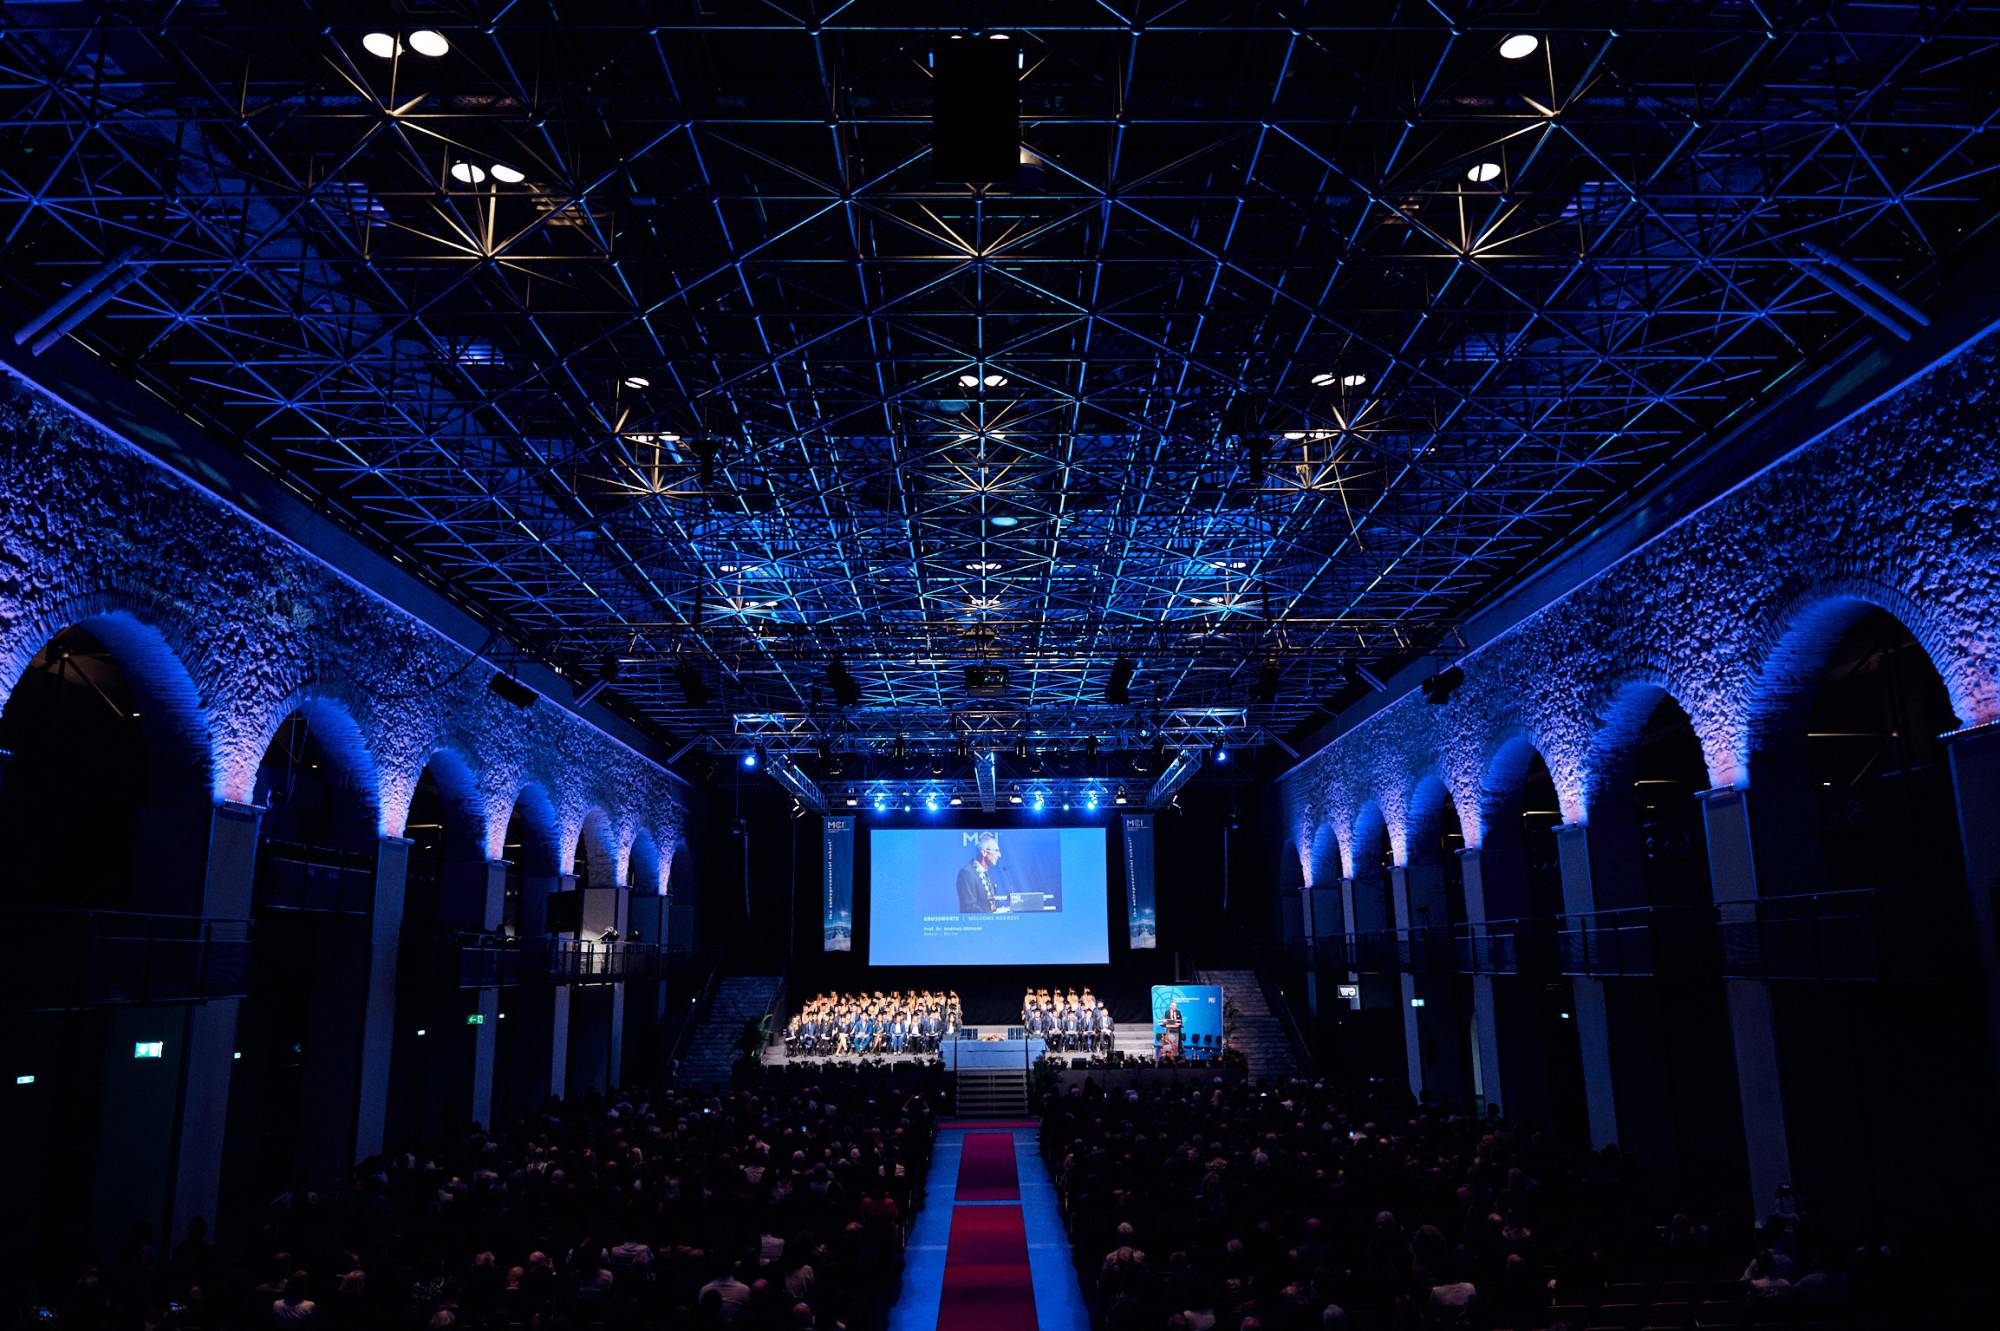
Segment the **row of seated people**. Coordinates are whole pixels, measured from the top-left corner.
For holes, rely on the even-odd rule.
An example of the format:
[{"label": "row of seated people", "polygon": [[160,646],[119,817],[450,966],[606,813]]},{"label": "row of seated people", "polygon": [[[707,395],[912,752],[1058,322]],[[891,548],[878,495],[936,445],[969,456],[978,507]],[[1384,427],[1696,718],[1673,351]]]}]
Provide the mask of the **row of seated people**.
[{"label": "row of seated people", "polygon": [[1041,1038],[1051,1052],[1108,1052],[1115,1044],[1115,1024],[1107,1008],[1097,1001],[1087,986],[1079,992],[1073,988],[1030,988],[1025,992],[1022,1008],[1022,1023],[1029,1038]]},{"label": "row of seated people", "polygon": [[[1856,1242],[1806,1213],[1776,1216],[1754,1230],[1736,1213],[1734,1189],[1710,1178],[1651,1178],[1618,1153],[1560,1140],[1540,1125],[1422,1105],[1387,1087],[1338,1089],[1323,1081],[1217,1081],[1209,1086],[1165,1085],[1108,1090],[1089,1084],[1049,1094],[1042,1104],[1041,1149],[1055,1176],[1073,1251],[1098,1331],[1500,1331],[1746,1327],[1784,1320],[1809,1327],[1971,1325],[1991,1319],[1976,1269],[1977,1231],[1926,1224],[1928,1243]],[[1923,1306],[1964,1301],[1941,1320],[1913,1314]]]},{"label": "row of seated people", "polygon": [[228,1248],[216,1247],[199,1219],[161,1252],[141,1226],[121,1247],[98,1255],[78,1240],[48,1236],[37,1252],[0,1254],[0,1319],[40,1331],[438,1331],[631,1331],[635,1328],[752,1331],[882,1331],[899,1288],[907,1222],[921,1199],[939,1112],[949,1112],[950,1081],[941,1068],[906,1061],[887,1065],[817,1064],[762,1069],[755,1085],[733,1090],[639,1088],[548,1103],[490,1131],[470,1125],[361,1163],[344,1183],[315,1190],[297,1184],[261,1205],[245,1199]]},{"label": "row of seated people", "polygon": [[956,991],[921,991],[847,994],[823,993],[813,998],[792,1017],[783,1034],[788,1057],[808,1058],[841,1055],[880,1055],[931,1054],[953,1036],[962,1022],[962,1011]]}]

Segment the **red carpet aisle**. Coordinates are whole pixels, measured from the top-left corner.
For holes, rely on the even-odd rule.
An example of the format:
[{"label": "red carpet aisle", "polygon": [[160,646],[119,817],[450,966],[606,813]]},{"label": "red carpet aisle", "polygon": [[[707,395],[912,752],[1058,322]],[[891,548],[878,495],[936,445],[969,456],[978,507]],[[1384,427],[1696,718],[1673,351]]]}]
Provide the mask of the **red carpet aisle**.
[{"label": "red carpet aisle", "polygon": [[902,1294],[890,1317],[890,1331],[1089,1331],[1088,1314],[1070,1255],[1052,1182],[1037,1147],[1034,1121],[944,1124],[907,1248]]},{"label": "red carpet aisle", "polygon": [[1035,1331],[1038,1326],[1012,1131],[974,1131],[966,1133],[954,1198],[937,1325],[939,1331]]}]

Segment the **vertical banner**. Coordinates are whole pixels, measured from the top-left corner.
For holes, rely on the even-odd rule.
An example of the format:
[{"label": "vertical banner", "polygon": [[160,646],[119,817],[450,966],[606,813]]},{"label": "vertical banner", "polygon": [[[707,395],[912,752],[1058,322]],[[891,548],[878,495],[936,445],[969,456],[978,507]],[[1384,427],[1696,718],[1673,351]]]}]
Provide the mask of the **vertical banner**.
[{"label": "vertical banner", "polygon": [[1163,985],[1153,987],[1151,992],[1155,1056],[1163,1063],[1203,1061],[1220,1057],[1223,1047],[1223,988],[1210,985]]},{"label": "vertical banner", "polygon": [[852,817],[825,817],[824,822],[823,853],[823,952],[848,952],[852,950],[853,854],[855,821]]},{"label": "vertical banner", "polygon": [[1124,852],[1128,899],[1129,946],[1134,949],[1156,949],[1156,917],[1155,913],[1153,821],[1150,815],[1128,814],[1123,817]]}]

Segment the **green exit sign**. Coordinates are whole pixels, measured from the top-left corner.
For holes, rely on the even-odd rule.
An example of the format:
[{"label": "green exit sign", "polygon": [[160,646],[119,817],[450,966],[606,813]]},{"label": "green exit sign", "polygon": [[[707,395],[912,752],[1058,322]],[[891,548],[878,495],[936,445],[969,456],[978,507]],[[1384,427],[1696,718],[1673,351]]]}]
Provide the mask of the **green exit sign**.
[{"label": "green exit sign", "polygon": [[466,1024],[470,1026],[476,1026],[483,1025],[485,1019],[483,1013],[473,1013],[467,1015]]}]

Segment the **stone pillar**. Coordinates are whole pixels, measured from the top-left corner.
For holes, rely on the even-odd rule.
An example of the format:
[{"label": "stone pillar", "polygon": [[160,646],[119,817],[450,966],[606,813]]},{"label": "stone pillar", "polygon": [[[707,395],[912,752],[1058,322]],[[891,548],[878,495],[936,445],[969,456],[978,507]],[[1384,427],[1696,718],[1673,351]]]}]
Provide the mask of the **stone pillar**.
[{"label": "stone pillar", "polygon": [[[1473,1026],[1477,1046],[1473,1052],[1477,1097],[1484,1102],[1480,1107],[1499,1106],[1504,1115],[1507,1111],[1502,1081],[1496,1001],[1492,975],[1476,974],[1471,977],[1473,1005]],[[1475,846],[1459,850],[1462,865],[1467,921],[1476,940],[1487,919],[1482,851]]]},{"label": "stone pillar", "polygon": [[[1775,1211],[1779,1186],[1790,1183],[1792,1170],[1779,1065],[1775,1015],[1769,985],[1754,979],[1725,980],[1726,1000],[1740,1094],[1754,1217],[1761,1218]],[[1757,864],[1752,830],[1750,792],[1724,787],[1701,795],[1714,898],[1724,925],[1753,918],[1758,891]]]},{"label": "stone pillar", "polygon": [[[1571,976],[1572,1011],[1577,1025],[1591,1147],[1597,1151],[1620,1140],[1613,1072],[1611,1040],[1604,981],[1597,977]],[[1570,824],[1556,830],[1565,913],[1578,925],[1595,910],[1594,876],[1605,853],[1587,824]]]},{"label": "stone pillar", "polygon": [[[1427,1080],[1423,1047],[1421,1015],[1428,1008],[1418,1008],[1416,1000],[1420,997],[1418,975],[1406,967],[1399,974],[1399,999],[1408,1082],[1413,1096],[1422,1101],[1426,1091]],[[1395,928],[1407,939],[1411,926],[1409,870],[1399,864],[1390,870],[1390,882]],[[1438,1089],[1432,1084],[1432,1094]]]},{"label": "stone pillar", "polygon": [[[566,983],[551,983],[539,976],[529,984],[524,980],[520,1000],[507,1020],[515,1024],[508,1033],[509,1057],[508,1074],[515,1105],[534,1105],[547,1096],[564,1095],[568,1054],[571,990]],[[524,962],[533,966],[553,955],[549,950],[575,935],[549,933],[547,927],[549,896],[574,889],[573,874],[527,875],[522,880],[516,926],[523,940]]]},{"label": "stone pillar", "polygon": [[[471,1084],[471,1118],[490,1127],[494,1120],[493,1091],[499,1032],[499,990],[487,985],[478,991],[477,1007],[483,1021],[474,1028],[473,1061]],[[506,878],[511,865],[504,859],[491,859],[484,866],[484,897],[480,907],[482,913],[479,927],[489,934],[499,929],[504,911]]]},{"label": "stone pillar", "polygon": [[[241,999],[225,999],[190,1005],[184,1019],[179,1111],[172,1145],[168,1240],[163,1249],[185,1234],[188,1222],[199,1215],[215,1223],[223,1162],[237,1020]],[[261,806],[220,801],[211,811],[208,855],[203,880],[202,914],[217,919],[246,919],[250,916],[262,810]]]},{"label": "stone pillar", "polygon": [[384,836],[378,844],[374,900],[370,923],[355,1135],[352,1150],[353,1160],[362,1160],[381,1152],[390,1091],[400,942],[411,843],[407,838]]},{"label": "stone pillar", "polygon": [[1956,732],[1946,738],[1973,922],[1986,999],[1988,1050],[2000,1060],[2000,917],[2000,840],[2000,723],[1989,724]]}]

